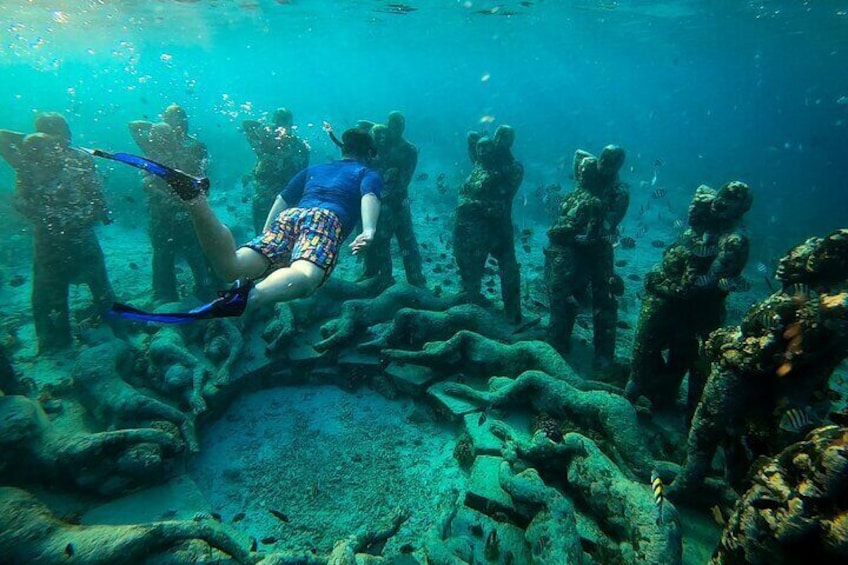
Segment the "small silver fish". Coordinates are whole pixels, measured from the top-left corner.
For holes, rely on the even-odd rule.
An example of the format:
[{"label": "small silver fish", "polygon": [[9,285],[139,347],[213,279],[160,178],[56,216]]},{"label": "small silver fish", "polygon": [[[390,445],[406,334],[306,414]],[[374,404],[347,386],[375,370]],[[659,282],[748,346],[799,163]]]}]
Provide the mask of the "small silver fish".
[{"label": "small silver fish", "polygon": [[761,262],[758,262],[756,267],[757,271],[761,274],[765,274],[768,272],[768,268],[765,263]]}]

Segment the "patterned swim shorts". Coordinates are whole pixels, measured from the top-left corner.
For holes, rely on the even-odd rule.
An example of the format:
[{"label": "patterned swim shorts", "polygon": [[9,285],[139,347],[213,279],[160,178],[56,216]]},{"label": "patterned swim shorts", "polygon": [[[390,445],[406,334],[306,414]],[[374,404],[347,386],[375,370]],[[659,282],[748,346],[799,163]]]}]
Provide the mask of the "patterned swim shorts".
[{"label": "patterned swim shorts", "polygon": [[257,251],[270,260],[272,269],[288,266],[296,260],[307,260],[324,270],[326,279],[336,265],[342,236],[342,223],[332,211],[320,208],[290,208],[281,212],[268,230],[259,235],[243,246]]}]

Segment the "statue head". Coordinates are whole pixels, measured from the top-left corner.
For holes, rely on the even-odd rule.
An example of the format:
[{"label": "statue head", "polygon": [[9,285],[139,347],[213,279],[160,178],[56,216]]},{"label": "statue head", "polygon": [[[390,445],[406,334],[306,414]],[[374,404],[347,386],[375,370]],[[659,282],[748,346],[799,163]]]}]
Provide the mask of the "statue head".
[{"label": "statue head", "polygon": [[378,152],[383,151],[389,143],[390,135],[390,130],[386,125],[380,124],[375,124],[371,130],[371,135],[373,138],[375,146]]},{"label": "statue head", "polygon": [[71,133],[66,119],[62,114],[54,112],[45,112],[37,115],[35,122],[35,128],[36,132],[51,135],[60,139],[65,145],[69,145],[71,141]]},{"label": "statue head", "polygon": [[600,174],[606,177],[616,175],[623,165],[626,155],[625,151],[620,147],[616,145],[607,145],[602,151],[598,159],[598,170]]},{"label": "statue head", "polygon": [[494,140],[487,136],[483,136],[476,142],[475,149],[476,157],[480,164],[486,167],[492,166],[494,162],[496,147]]},{"label": "statue head", "polygon": [[178,137],[182,137],[188,134],[188,119],[185,110],[177,104],[172,104],[166,108],[162,115],[162,121],[171,126]]},{"label": "statue head", "polygon": [[731,181],[720,188],[716,195],[711,207],[712,213],[715,218],[724,221],[734,222],[739,220],[751,207],[753,198],[748,185],[740,181]]},{"label": "statue head", "polygon": [[284,107],[282,107],[277,109],[274,113],[273,118],[273,125],[278,128],[283,128],[287,130],[291,130],[293,123],[293,116],[291,111]]},{"label": "statue head", "polygon": [[388,116],[386,125],[391,139],[396,141],[401,139],[405,130],[405,117],[400,111],[392,111]]},{"label": "statue head", "polygon": [[499,125],[496,129],[493,135],[493,140],[498,149],[507,150],[511,149],[515,139],[515,133],[514,128],[508,125]]}]

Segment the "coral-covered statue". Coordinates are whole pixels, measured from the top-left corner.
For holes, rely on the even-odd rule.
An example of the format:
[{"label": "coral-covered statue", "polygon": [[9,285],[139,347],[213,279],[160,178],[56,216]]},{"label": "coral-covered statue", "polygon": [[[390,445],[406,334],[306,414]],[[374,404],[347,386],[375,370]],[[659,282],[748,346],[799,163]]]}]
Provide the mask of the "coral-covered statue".
[{"label": "coral-covered statue", "polygon": [[686,464],[668,491],[680,498],[695,499],[708,472],[716,449],[724,445],[727,480],[732,487],[739,487],[752,462],[760,455],[773,456],[800,437],[802,433],[820,423],[829,406],[825,391],[830,374],[848,355],[848,229],[841,229],[824,238],[814,237],[793,249],[781,260],[776,275],[784,288],[748,311],[740,326],[720,329],[711,335],[705,346],[706,356],[712,362],[711,372],[693,420],[688,439]]}]

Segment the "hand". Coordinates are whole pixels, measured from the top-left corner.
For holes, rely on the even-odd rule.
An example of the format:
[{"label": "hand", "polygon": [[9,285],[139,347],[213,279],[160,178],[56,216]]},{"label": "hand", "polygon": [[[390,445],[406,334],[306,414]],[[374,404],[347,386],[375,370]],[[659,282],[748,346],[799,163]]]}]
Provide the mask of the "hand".
[{"label": "hand", "polygon": [[333,128],[329,121],[324,120],[322,126],[323,130],[328,134],[333,132]]},{"label": "hand", "polygon": [[349,246],[355,256],[367,248],[373,242],[375,231],[373,230],[366,230],[359,234]]}]

